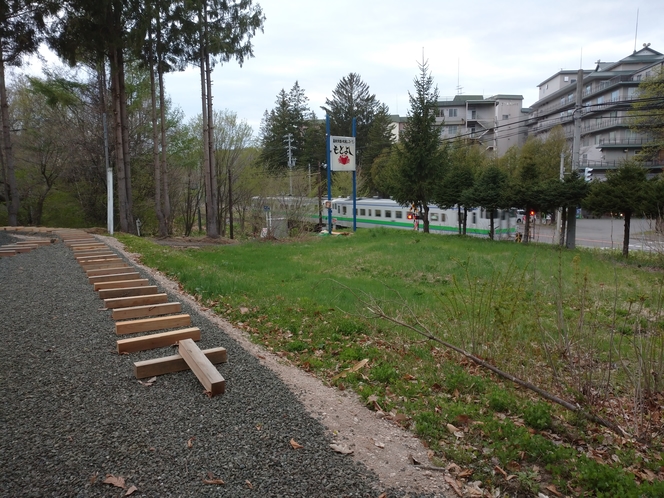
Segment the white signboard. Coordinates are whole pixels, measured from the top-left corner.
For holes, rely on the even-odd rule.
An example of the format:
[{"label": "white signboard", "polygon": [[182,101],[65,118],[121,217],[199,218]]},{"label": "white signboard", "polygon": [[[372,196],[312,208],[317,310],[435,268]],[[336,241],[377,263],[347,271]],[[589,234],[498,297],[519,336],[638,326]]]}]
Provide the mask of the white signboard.
[{"label": "white signboard", "polygon": [[355,137],[348,137],[330,136],[330,160],[331,164],[330,166],[332,171],[356,171],[356,156]]}]

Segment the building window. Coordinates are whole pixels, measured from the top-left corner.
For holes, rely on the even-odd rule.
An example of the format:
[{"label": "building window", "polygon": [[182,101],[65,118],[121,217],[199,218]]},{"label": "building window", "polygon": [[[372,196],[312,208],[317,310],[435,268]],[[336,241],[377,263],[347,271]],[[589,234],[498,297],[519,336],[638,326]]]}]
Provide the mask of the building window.
[{"label": "building window", "polygon": [[509,119],[509,115],[505,114],[502,115],[502,120],[507,120]]},{"label": "building window", "polygon": [[617,102],[619,99],[619,90],[615,89],[617,90],[612,91],[611,96],[612,103],[613,102]]},{"label": "building window", "polygon": [[604,96],[599,96],[597,99],[597,104],[601,104],[604,103]]},{"label": "building window", "polygon": [[453,136],[457,134],[458,132],[458,126],[454,125],[448,127],[448,134]]},{"label": "building window", "polygon": [[448,117],[457,117],[457,110],[456,108],[454,109],[448,109]]},{"label": "building window", "polygon": [[386,210],[385,213],[385,217],[387,218],[391,218],[392,216],[392,212],[390,210]]},{"label": "building window", "polygon": [[398,219],[402,219],[402,211],[395,211],[395,218]]},{"label": "building window", "polygon": [[586,85],[585,89],[585,93],[587,94],[591,93],[592,87],[592,86],[593,85],[589,84],[587,85]]},{"label": "building window", "polygon": [[567,96],[567,102],[570,103],[574,101],[574,95],[575,94],[571,93]]},{"label": "building window", "polygon": [[564,105],[565,103],[566,102],[564,97],[563,96],[560,100],[560,105]]}]

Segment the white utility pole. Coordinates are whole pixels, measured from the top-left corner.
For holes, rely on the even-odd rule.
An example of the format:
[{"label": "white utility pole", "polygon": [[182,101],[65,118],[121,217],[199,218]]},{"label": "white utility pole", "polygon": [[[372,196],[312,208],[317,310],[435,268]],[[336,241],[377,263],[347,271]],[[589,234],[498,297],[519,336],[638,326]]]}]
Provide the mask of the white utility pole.
[{"label": "white utility pole", "polygon": [[292,149],[296,149],[298,147],[293,146],[292,143],[293,136],[291,132],[284,136],[284,141],[288,142],[287,146],[288,154],[289,179],[290,186],[289,191],[289,195],[292,196],[292,170],[295,164],[295,160],[292,155]]}]

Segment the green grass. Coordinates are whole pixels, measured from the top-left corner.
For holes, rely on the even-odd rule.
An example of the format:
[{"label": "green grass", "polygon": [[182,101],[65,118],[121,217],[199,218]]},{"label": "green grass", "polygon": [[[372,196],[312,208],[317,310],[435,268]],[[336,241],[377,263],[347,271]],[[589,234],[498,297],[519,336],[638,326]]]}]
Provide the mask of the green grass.
[{"label": "green grass", "polygon": [[[173,249],[131,236],[119,236],[131,251],[141,253],[144,263],[179,281],[188,293],[249,333],[253,339],[331,384],[354,389],[371,409],[382,409],[415,433],[434,451],[434,461],[452,460],[473,470],[473,478],[516,495],[528,496],[552,484],[565,493],[600,495],[608,483],[625,492],[658,497],[661,481],[643,482],[643,467],[656,474],[662,465],[659,411],[636,413],[634,398],[649,406],[661,406],[662,385],[655,380],[664,372],[662,276],[657,260],[640,255],[626,262],[611,254],[587,250],[565,251],[549,245],[527,245],[470,238],[375,229],[344,237],[313,237],[277,242],[256,241],[201,249]],[[618,438],[603,428],[488,373],[466,359],[404,327],[377,318],[367,311],[378,307],[412,327],[425,328],[442,340],[463,348],[500,368],[619,424],[648,444],[605,444]],[[507,481],[493,469],[496,465],[515,477]],[[367,365],[356,372],[344,372],[366,358]],[[601,447],[600,463],[586,455]],[[463,432],[462,438],[450,432],[447,423]],[[622,465],[629,453],[632,466]]]}]

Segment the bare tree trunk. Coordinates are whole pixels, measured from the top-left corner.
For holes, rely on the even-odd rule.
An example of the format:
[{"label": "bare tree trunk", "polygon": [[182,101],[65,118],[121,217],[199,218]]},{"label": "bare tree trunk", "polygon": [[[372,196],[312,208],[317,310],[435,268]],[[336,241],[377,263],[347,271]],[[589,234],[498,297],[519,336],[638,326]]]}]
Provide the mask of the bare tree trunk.
[{"label": "bare tree trunk", "polygon": [[213,192],[217,186],[212,184],[212,172],[209,143],[207,111],[207,95],[205,81],[205,66],[201,48],[201,59],[200,63],[201,71],[202,118],[203,136],[203,148],[204,156],[203,173],[205,189],[206,232],[208,236],[214,238],[218,237],[216,215],[216,204],[213,203]]},{"label": "bare tree trunk", "polygon": [[10,130],[8,97],[6,89],[5,74],[5,66],[3,56],[2,46],[0,46],[0,102],[2,122],[3,148],[3,160],[6,202],[8,214],[8,221],[10,226],[18,226],[19,195],[15,172],[14,156],[12,146]]},{"label": "bare tree trunk", "polygon": [[624,212],[624,234],[623,243],[622,254],[624,258],[628,258],[629,254],[629,243],[630,235],[631,215],[632,215],[631,211]]},{"label": "bare tree trunk", "polygon": [[529,242],[530,238],[530,227],[531,223],[530,210],[526,209],[524,220],[524,233],[522,241],[525,245]]},{"label": "bare tree trunk", "polygon": [[127,110],[126,106],[127,102],[125,83],[124,60],[122,49],[118,49],[118,61],[119,87],[120,101],[121,133],[123,152],[123,162],[125,173],[125,181],[126,193],[127,211],[128,229],[129,233],[136,233],[136,229],[133,214],[133,201],[131,181],[131,177],[129,141],[129,132]]},{"label": "bare tree trunk", "polygon": [[166,137],[165,94],[164,85],[163,72],[160,68],[159,73],[160,103],[161,119],[161,137],[162,155],[161,166],[163,213],[166,223],[167,234],[171,232],[172,217],[169,188],[169,180],[167,154],[168,145]]},{"label": "bare tree trunk", "polygon": [[211,76],[212,70],[208,51],[206,50],[204,54],[205,64],[205,74],[207,101],[207,116],[208,124],[207,131],[209,136],[208,139],[212,193],[212,204],[214,208],[215,216],[215,220],[217,228],[214,236],[218,237],[220,232],[219,228],[220,224],[220,219],[218,215],[219,211],[219,202],[220,196],[218,191],[219,187],[218,172],[215,150],[214,129],[214,119],[212,97],[212,83]]},{"label": "bare tree trunk", "polygon": [[161,125],[161,151],[162,155],[161,164],[162,196],[162,212],[165,222],[165,236],[171,232],[172,222],[172,218],[169,189],[168,173],[167,152],[166,127],[166,106],[164,82],[163,74],[164,70],[162,62],[161,43],[161,27],[159,18],[157,15],[157,45],[158,49],[157,58],[157,64]]},{"label": "bare tree trunk", "polygon": [[129,230],[129,223],[127,213],[127,194],[124,163],[122,140],[122,132],[120,103],[119,76],[117,56],[117,51],[113,50],[111,53],[111,90],[113,101],[114,127],[115,135],[115,156],[118,200],[118,204],[120,219],[120,231],[127,233]]},{"label": "bare tree trunk", "polygon": [[429,208],[428,204],[425,203],[422,208],[421,212],[423,215],[423,231],[424,233],[428,233],[430,232],[429,227]]},{"label": "bare tree trunk", "polygon": [[490,222],[490,227],[489,236],[491,240],[494,240],[495,232],[494,212],[493,208],[489,210]]},{"label": "bare tree trunk", "polygon": [[[159,140],[157,114],[156,95],[156,86],[154,72],[154,60],[152,50],[150,50],[149,59],[150,84],[151,88],[151,113],[152,125],[153,147],[154,175],[155,197],[155,210],[158,221],[159,229],[159,237],[165,237],[168,235],[166,222],[162,208],[161,187],[161,165],[159,151]],[[151,32],[149,36],[151,39]]]}]

